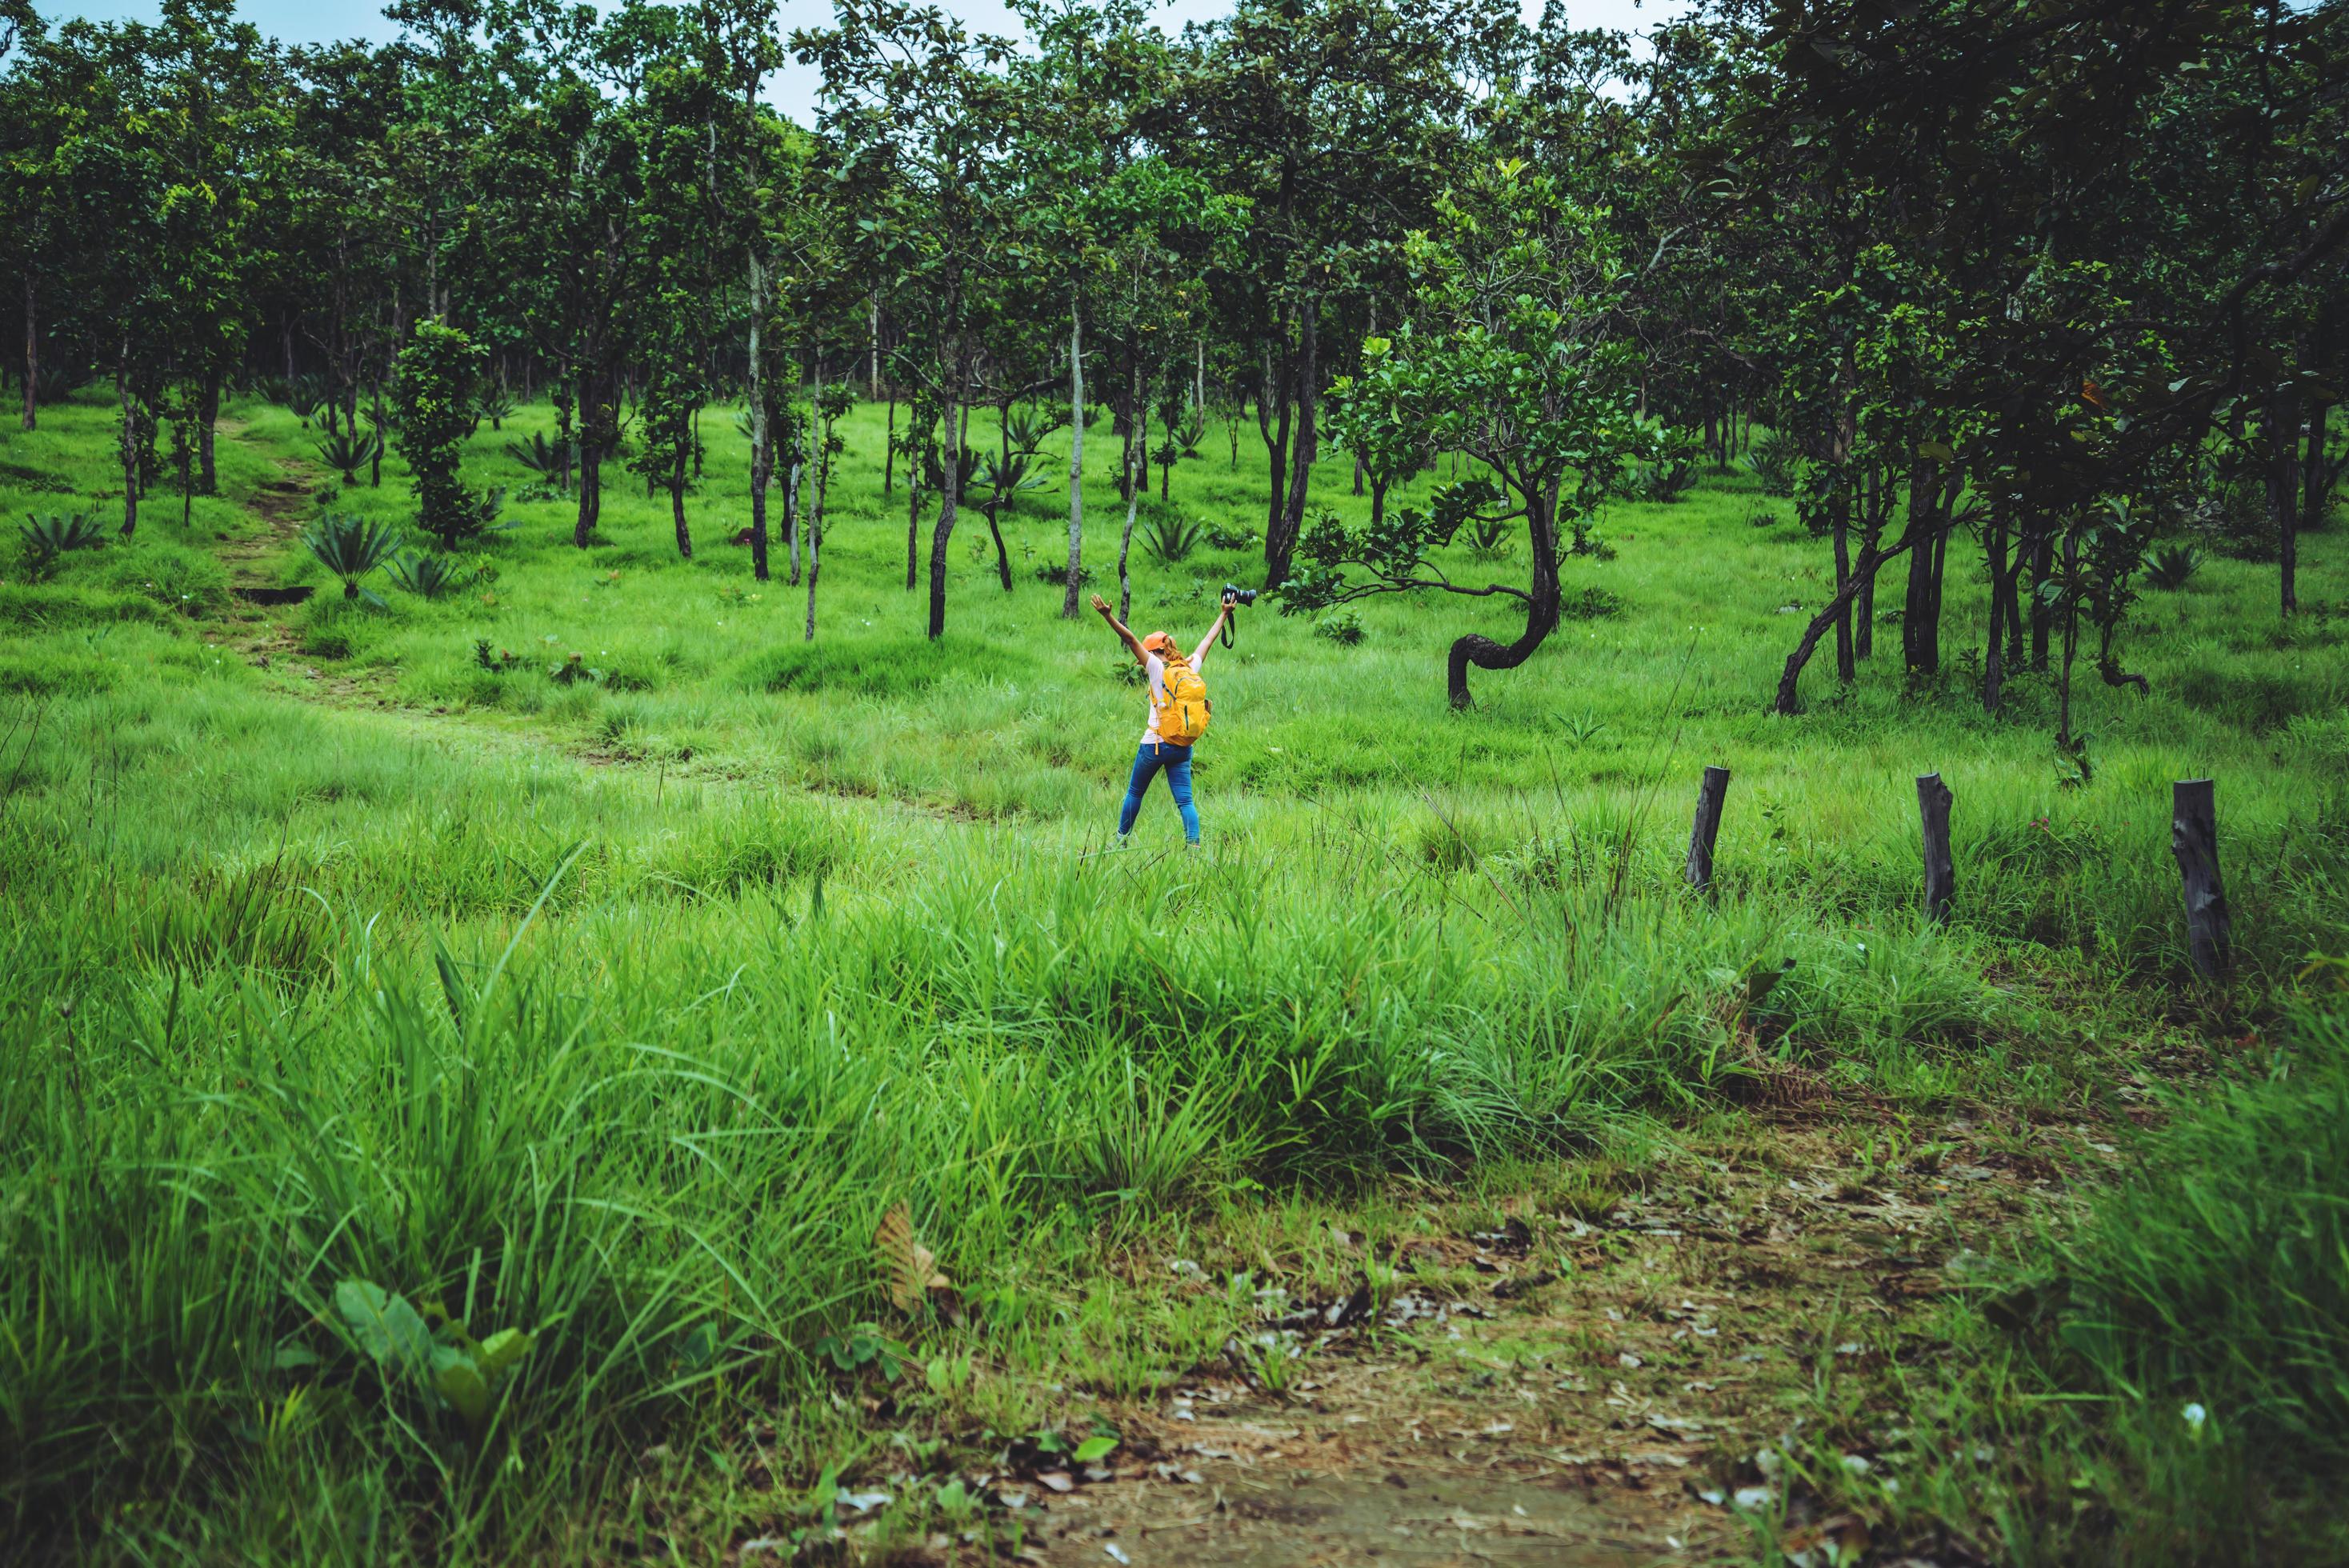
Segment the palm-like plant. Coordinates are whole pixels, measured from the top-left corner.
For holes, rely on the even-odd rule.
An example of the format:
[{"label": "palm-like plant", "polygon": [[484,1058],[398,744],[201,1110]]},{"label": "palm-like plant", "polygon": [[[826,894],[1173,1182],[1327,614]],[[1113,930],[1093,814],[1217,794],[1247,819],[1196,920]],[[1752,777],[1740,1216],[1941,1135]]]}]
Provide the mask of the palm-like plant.
[{"label": "palm-like plant", "polygon": [[1174,441],[1183,459],[1195,459],[1199,456],[1198,448],[1206,431],[1206,422],[1203,412],[1195,405],[1189,409],[1184,421],[1173,433]]},{"label": "palm-like plant", "polygon": [[1004,433],[1012,451],[1017,455],[1032,459],[1044,439],[1071,422],[1066,407],[1052,405],[1040,409],[1024,408],[1013,410],[1004,422]]},{"label": "palm-like plant", "polygon": [[992,453],[978,455],[974,469],[968,474],[965,490],[983,505],[987,500],[999,500],[1007,508],[1018,494],[1044,488],[1051,481],[1047,475],[1028,472],[1031,458],[1015,449],[1006,460]]},{"label": "palm-like plant", "polygon": [[518,407],[518,402],[502,384],[482,393],[476,400],[476,417],[485,417],[492,421],[493,431],[502,431],[503,418],[512,415]]},{"label": "palm-like plant", "polygon": [[320,563],[343,582],[346,600],[362,598],[380,607],[385,602],[371,591],[360,588],[358,580],[392,559],[399,550],[401,540],[398,532],[381,521],[347,514],[336,514],[321,518],[302,534],[303,542]]},{"label": "palm-like plant", "polygon": [[1780,431],[1766,431],[1743,459],[1747,469],[1760,482],[1765,493],[1779,497],[1792,497],[1800,481],[1800,453],[1795,439]]},{"label": "palm-like plant", "polygon": [[2148,582],[2156,588],[2167,591],[2181,590],[2199,569],[2204,560],[2201,551],[2189,544],[2169,544],[2158,547],[2147,557],[2146,571]]},{"label": "palm-like plant", "polygon": [[1155,560],[1167,564],[1180,562],[1193,553],[1204,538],[1199,523],[1178,512],[1164,512],[1152,519],[1144,536],[1145,546]]},{"label": "palm-like plant", "polygon": [[442,554],[428,552],[398,556],[384,563],[387,573],[400,588],[428,600],[438,599],[460,588],[465,580],[457,563]]},{"label": "palm-like plant", "polygon": [[321,436],[315,446],[321,461],[340,473],[344,486],[356,486],[357,470],[372,462],[381,453],[382,438],[379,430],[372,429],[361,434],[346,428]]},{"label": "palm-like plant", "polygon": [[1505,561],[1514,554],[1515,546],[1509,521],[1505,519],[1477,518],[1469,522],[1466,531],[1466,546],[1473,559],[1482,563],[1491,564]]},{"label": "palm-like plant", "polygon": [[84,513],[53,514],[29,514],[20,529],[27,572],[36,576],[46,574],[64,552],[98,547],[104,542],[104,529],[95,519]]},{"label": "palm-like plant", "polygon": [[533,431],[528,442],[511,440],[505,443],[505,452],[511,459],[529,471],[543,476],[550,476],[558,472],[562,467],[564,449],[559,444],[550,442],[543,433]]}]

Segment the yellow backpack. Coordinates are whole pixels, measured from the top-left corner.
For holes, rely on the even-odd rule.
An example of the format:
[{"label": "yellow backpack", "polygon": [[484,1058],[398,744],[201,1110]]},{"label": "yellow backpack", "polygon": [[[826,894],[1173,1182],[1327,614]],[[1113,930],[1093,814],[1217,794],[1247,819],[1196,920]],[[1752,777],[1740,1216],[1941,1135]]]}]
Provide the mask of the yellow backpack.
[{"label": "yellow backpack", "polygon": [[1164,744],[1189,747],[1203,736],[1208,726],[1212,711],[1203,678],[1180,654],[1165,656],[1162,680],[1165,696],[1158,711],[1158,735]]}]

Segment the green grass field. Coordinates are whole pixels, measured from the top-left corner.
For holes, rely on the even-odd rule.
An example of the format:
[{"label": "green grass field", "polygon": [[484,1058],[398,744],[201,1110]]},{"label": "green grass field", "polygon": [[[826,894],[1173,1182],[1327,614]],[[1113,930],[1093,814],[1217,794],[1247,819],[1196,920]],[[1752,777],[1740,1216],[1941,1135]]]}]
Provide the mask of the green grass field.
[{"label": "green grass field", "polygon": [[[432,603],[369,579],[388,607],[347,602],[293,535],[325,511],[406,517],[406,476],[340,487],[291,413],[249,399],[227,409],[219,497],[150,496],[137,535],[0,584],[0,1528],[38,1553],[125,1562],[616,1561],[657,1538],[680,1561],[729,1562],[743,1537],[828,1518],[835,1481],[905,1467],[906,1441],[976,1449],[1158,1394],[1250,1321],[1246,1290],[1173,1296],[1119,1264],[1198,1234],[1267,1234],[1392,1202],[1395,1188],[1625,1160],[1623,1140],[1721,1125],[1790,1074],[1879,1116],[1988,1105],[2025,1121],[2109,1117],[2139,1055],[2180,1040],[2283,1039],[2311,957],[2349,952],[2349,528],[2303,541],[2301,617],[2278,623],[2271,568],[2221,559],[2135,611],[2122,649],[2149,695],[2080,678],[2092,778],[2058,767],[2048,677],[2019,676],[2001,716],[1982,714],[1961,653],[1940,687],[1906,690],[1892,625],[1850,690],[1816,660],[1798,718],[1766,712],[1783,659],[1830,580],[1826,549],[1741,476],[1603,518],[1612,558],[1567,562],[1570,618],[1524,669],[1477,676],[1473,712],[1445,706],[1444,647],[1508,619],[1475,601],[1371,603],[1353,646],[1259,607],[1205,667],[1216,711],[1195,769],[1206,846],[1187,855],[1162,786],[1125,853],[1104,854],[1144,705],[1097,619],[1065,622],[1037,566],[1066,559],[1065,484],[1019,500],[1006,593],[977,514],[955,536],[948,635],[931,645],[905,578],[905,490],[881,495],[882,409],[857,408],[827,522],[812,644],[804,587],[750,576],[743,441],[712,408],[691,562],[677,559],[666,503],[612,465],[598,544],[573,550],[567,500],[511,500],[477,583]],[[1247,430],[1234,472],[1217,428],[1135,531],[1133,624],[1198,636],[1222,583],[1259,574],[1252,551],[1153,560],[1143,540],[1162,512],[1260,531],[1259,447]],[[0,441],[0,512],[119,511],[109,407],[81,400]],[[2191,985],[2168,824],[2171,780],[2215,776],[2239,971],[2223,993]],[[337,1297],[355,1280],[531,1343],[471,1412]],[[962,1299],[958,1326],[893,1307],[872,1238],[899,1202]],[[1932,770],[1953,788],[1958,903],[1946,927],[1921,921],[1915,776]],[[1733,770],[1712,902],[1678,880],[1698,773]],[[1115,600],[1115,444],[1102,423],[1089,440],[1086,561]],[[842,1393],[841,1367],[888,1340],[915,1363],[885,1414]],[[1986,595],[1969,545],[1954,546],[1946,646],[1979,646]],[[523,487],[504,441],[553,425],[534,407],[472,441],[468,480]],[[2017,1474],[2010,1541],[2063,1542],[2077,1523]],[[318,584],[305,605],[255,610],[230,585]],[[1317,469],[1317,502],[1357,508],[1337,452]],[[961,1506],[952,1496],[907,1512],[908,1541]],[[700,1461],[645,1480],[650,1447]],[[2147,1508],[2144,1460],[2111,1493]],[[1945,1519],[2000,1503],[1936,1491]]]}]

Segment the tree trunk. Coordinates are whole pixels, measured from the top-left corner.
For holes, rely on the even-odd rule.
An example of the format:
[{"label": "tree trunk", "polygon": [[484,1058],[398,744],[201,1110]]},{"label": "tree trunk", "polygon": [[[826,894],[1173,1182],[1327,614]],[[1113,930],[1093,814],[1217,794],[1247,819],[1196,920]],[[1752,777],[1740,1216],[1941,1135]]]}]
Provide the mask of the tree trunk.
[{"label": "tree trunk", "polygon": [[[822,531],[829,459],[829,424],[816,428],[814,435],[814,471],[812,502],[807,524],[807,603],[804,640],[812,642],[815,636],[817,592],[819,575]],[[811,422],[821,417],[814,412],[823,407],[822,361],[820,357],[815,366],[813,394],[811,408]]]},{"label": "tree trunk", "polygon": [[2008,568],[2009,546],[2008,500],[2002,493],[1993,497],[1990,520],[1985,527],[1983,540],[1992,588],[1985,643],[1981,701],[1985,712],[1996,712],[2002,699],[2004,667],[2002,631],[2007,600],[2014,586]]},{"label": "tree trunk", "polygon": [[1932,577],[1939,556],[1930,542],[1940,534],[1940,520],[1936,505],[1940,482],[1932,461],[1920,458],[1911,469],[1909,490],[1910,530],[1920,542],[1910,553],[1902,623],[1904,661],[1911,681],[1936,677],[1940,669],[1936,587]]},{"label": "tree trunk", "polygon": [[[2077,647],[2077,598],[2068,596],[2064,610],[2061,663],[2058,680],[2059,691],[2059,720],[2057,740],[2058,746],[2070,746],[2072,739],[2071,724],[2072,672]],[[2067,531],[2064,542],[2065,578],[2076,582],[2079,534],[2076,529]]]},{"label": "tree trunk", "polygon": [[1257,424],[1267,449],[1269,471],[1266,545],[1268,565],[1271,563],[1286,497],[1291,418],[1290,389],[1285,362],[1276,377],[1272,345],[1268,338],[1263,346],[1263,381],[1257,405]]},{"label": "tree trunk", "polygon": [[1836,623],[1837,680],[1847,685],[1855,682],[1857,676],[1851,609],[1852,593],[1845,592],[1852,580],[1848,534],[1850,504],[1847,491],[1839,485],[1829,502],[1829,516],[1837,585],[1836,600],[1845,605]]},{"label": "tree trunk", "polygon": [[800,424],[785,480],[784,540],[790,561],[789,583],[795,586],[801,583],[802,571],[802,526],[800,505],[809,427],[813,422],[812,408],[810,418]]},{"label": "tree trunk", "polygon": [[1909,537],[1905,536],[1889,549],[1878,552],[1864,547],[1851,579],[1810,622],[1783,670],[1773,709],[1782,716],[1794,716],[1801,711],[1798,696],[1798,679],[1820,640],[1836,624],[1852,600],[1884,562],[1896,557],[1909,546]]},{"label": "tree trunk", "polygon": [[959,361],[957,357],[954,381],[949,385],[944,408],[944,438],[941,443],[942,474],[938,516],[933,530],[929,566],[928,636],[936,641],[945,631],[949,545],[957,518],[960,482]]},{"label": "tree trunk", "polygon": [[1061,617],[1074,620],[1079,614],[1082,521],[1082,456],[1085,414],[1081,357],[1081,307],[1072,294],[1070,352],[1071,399],[1071,449],[1069,472],[1069,550]]},{"label": "tree trunk", "polygon": [[886,433],[885,443],[885,500],[892,496],[894,489],[894,469],[897,440],[895,427],[897,400],[895,386],[893,382],[888,394]]},{"label": "tree trunk", "polygon": [[579,419],[578,440],[579,470],[574,545],[583,551],[590,546],[600,506],[600,435],[604,421],[598,399],[602,391],[598,377],[593,370],[584,370],[579,374],[578,393]]},{"label": "tree trunk", "polygon": [[36,430],[37,423],[38,346],[39,342],[36,292],[34,273],[28,261],[24,281],[25,332],[25,355],[21,427],[26,431]]},{"label": "tree trunk", "polygon": [[126,332],[121,342],[115,377],[120,415],[118,446],[125,483],[124,517],[119,534],[126,539],[134,535],[137,521],[139,491],[139,439],[129,372],[131,350],[129,335]]},{"label": "tree trunk", "polygon": [[1464,709],[1472,705],[1467,675],[1471,665],[1486,670],[1512,670],[1526,662],[1557,625],[1561,613],[1556,532],[1555,493],[1529,498],[1526,511],[1532,561],[1531,593],[1525,629],[1514,642],[1505,645],[1479,634],[1464,634],[1452,644],[1447,657],[1448,698],[1454,709]]},{"label": "tree trunk", "polygon": [[2296,387],[2284,386],[2271,393],[2267,413],[2268,438],[2267,486],[2270,512],[2278,532],[2280,613],[2287,617],[2296,613],[2297,526],[2302,498],[2298,472],[2300,432],[2299,400]]},{"label": "tree trunk", "polygon": [[[1879,546],[1884,518],[1885,486],[1881,468],[1871,463],[1865,478],[1862,504],[1862,552],[1871,551]],[[1862,584],[1855,601],[1853,650],[1855,661],[1867,661],[1873,656],[1874,599],[1875,579],[1871,577]]]},{"label": "tree trunk", "polygon": [[[1297,541],[1301,531],[1312,463],[1318,454],[1316,422],[1317,407],[1318,301],[1309,294],[1301,313],[1301,347],[1297,397],[1299,414],[1296,442],[1290,455],[1288,497],[1281,516],[1279,538],[1268,540],[1268,585],[1275,588],[1287,580]],[[1454,689],[1465,690],[1464,683]]]},{"label": "tree trunk", "polygon": [[222,395],[222,376],[219,369],[213,368],[205,375],[201,389],[198,417],[199,492],[209,496],[218,494],[215,445],[215,431]]},{"label": "tree trunk", "polygon": [[[1120,585],[1119,619],[1123,623],[1130,618],[1131,589],[1129,572],[1130,545],[1135,523],[1141,488],[1133,480],[1133,455],[1137,443],[1129,441],[1126,449],[1126,492],[1127,509],[1121,541],[1118,565]],[[1131,363],[1132,393],[1135,405],[1139,407],[1143,390],[1138,356]]]},{"label": "tree trunk", "polygon": [[918,584],[920,478],[918,455],[909,456],[909,482],[908,523],[905,589],[913,592]]},{"label": "tree trunk", "polygon": [[766,492],[772,477],[772,449],[764,378],[761,339],[765,307],[765,272],[754,245],[747,255],[750,304],[747,350],[747,374],[750,427],[750,542],[754,580],[764,583],[770,576],[766,500]]},{"label": "tree trunk", "polygon": [[673,470],[668,487],[672,503],[673,520],[678,548],[681,558],[690,561],[693,552],[685,504],[685,495],[688,484],[688,453],[681,448],[675,455]]},{"label": "tree trunk", "polygon": [[2030,667],[2042,673],[2048,669],[2054,614],[2039,590],[2053,576],[2054,539],[2044,519],[2039,519],[2032,542],[2030,566],[2033,587],[2030,620],[2031,645]]},{"label": "tree trunk", "polygon": [[998,559],[1000,584],[1006,594],[1013,592],[1013,580],[1008,562],[1008,554],[999,526],[999,512],[1005,502],[1005,480],[1009,471],[1008,413],[1010,404],[1008,397],[999,404],[999,466],[995,483],[990,489],[986,518]]}]

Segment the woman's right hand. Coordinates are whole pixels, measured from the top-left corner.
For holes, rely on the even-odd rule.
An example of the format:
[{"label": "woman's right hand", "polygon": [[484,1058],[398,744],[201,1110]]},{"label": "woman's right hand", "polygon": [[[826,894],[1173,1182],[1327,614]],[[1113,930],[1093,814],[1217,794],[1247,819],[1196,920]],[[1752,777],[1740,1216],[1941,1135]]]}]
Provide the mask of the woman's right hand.
[{"label": "woman's right hand", "polygon": [[1105,599],[1098,593],[1094,593],[1091,597],[1092,605],[1097,612],[1105,615],[1109,613],[1110,607]]}]

